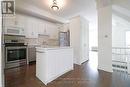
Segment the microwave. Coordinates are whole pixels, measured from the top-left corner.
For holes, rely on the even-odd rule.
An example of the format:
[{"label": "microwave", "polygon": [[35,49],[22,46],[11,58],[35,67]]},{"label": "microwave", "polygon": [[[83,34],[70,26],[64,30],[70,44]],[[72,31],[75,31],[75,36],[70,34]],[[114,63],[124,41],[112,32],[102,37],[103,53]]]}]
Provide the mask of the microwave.
[{"label": "microwave", "polygon": [[18,35],[25,36],[25,33],[23,28],[17,27],[7,27],[5,28],[4,29],[4,34],[11,35]]}]

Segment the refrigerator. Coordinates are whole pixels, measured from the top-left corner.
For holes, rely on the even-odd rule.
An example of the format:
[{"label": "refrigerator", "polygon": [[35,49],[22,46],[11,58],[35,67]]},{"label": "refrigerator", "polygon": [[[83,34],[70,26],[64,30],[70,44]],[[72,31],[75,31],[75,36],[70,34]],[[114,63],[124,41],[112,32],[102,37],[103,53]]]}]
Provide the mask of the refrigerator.
[{"label": "refrigerator", "polygon": [[59,42],[61,43],[59,43],[61,47],[70,46],[70,35],[69,31],[65,32],[60,32],[59,35]]}]

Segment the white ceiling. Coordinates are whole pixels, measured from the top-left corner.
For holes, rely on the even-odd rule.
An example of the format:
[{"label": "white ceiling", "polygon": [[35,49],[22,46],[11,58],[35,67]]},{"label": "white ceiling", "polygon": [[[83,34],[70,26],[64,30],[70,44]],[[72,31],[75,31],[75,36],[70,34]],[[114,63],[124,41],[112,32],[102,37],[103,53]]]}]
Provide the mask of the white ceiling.
[{"label": "white ceiling", "polygon": [[[97,28],[97,14],[96,3],[95,1],[97,0],[56,0],[61,3],[60,4],[58,4],[63,6],[59,11],[55,12],[50,9],[50,7],[52,0],[14,0],[16,1],[16,5],[21,5],[26,4],[34,6],[40,9],[48,12],[59,17],[65,18],[67,20],[72,17],[74,16],[81,15],[85,17],[87,18],[85,19],[88,19],[90,23],[90,28],[94,29]],[[130,0],[113,0],[113,5],[117,5],[125,9],[130,10]],[[124,15],[129,16],[129,15],[128,11],[126,12],[125,10],[121,10],[121,9],[116,7],[114,10],[118,12],[117,14],[119,15],[119,13],[122,13]],[[126,19],[129,19],[127,16]],[[124,14],[127,13],[128,15]]]},{"label": "white ceiling", "polygon": [[122,26],[124,28],[119,28],[125,30],[130,30],[130,22],[121,17],[117,15],[113,14],[112,17],[112,25],[115,26],[119,26],[117,27]]},{"label": "white ceiling", "polygon": [[[50,9],[50,5],[52,0],[17,0],[15,1],[19,1],[33,5],[41,9],[51,12],[53,14],[57,15],[61,17],[67,18],[72,16],[76,14],[83,14],[85,16],[91,16],[96,15],[96,5],[95,0],[57,0],[58,3],[58,1],[63,2],[59,4],[59,5],[63,3],[64,6],[57,12],[55,12]],[[19,2],[18,4],[20,4]]]},{"label": "white ceiling", "polygon": [[130,0],[113,0],[113,7],[112,5],[113,14],[116,16],[113,16],[114,25],[115,24],[119,24],[127,27],[130,28],[129,24],[130,26]]},{"label": "white ceiling", "polygon": [[113,0],[113,5],[117,5],[124,8],[128,10],[130,10],[130,0]]},{"label": "white ceiling", "polygon": [[96,4],[95,0],[57,0],[58,3],[58,1],[61,2],[59,5],[63,4],[63,6],[59,11],[55,12],[50,9],[50,5],[52,0],[16,0],[16,3],[17,5],[26,3],[27,4],[33,5],[39,8],[40,9],[42,9],[51,13],[52,14],[56,15],[60,17],[62,17],[66,19],[68,19],[72,17],[73,16],[79,15],[79,14],[87,18],[92,24],[92,25],[96,23],[97,21],[97,15]]}]

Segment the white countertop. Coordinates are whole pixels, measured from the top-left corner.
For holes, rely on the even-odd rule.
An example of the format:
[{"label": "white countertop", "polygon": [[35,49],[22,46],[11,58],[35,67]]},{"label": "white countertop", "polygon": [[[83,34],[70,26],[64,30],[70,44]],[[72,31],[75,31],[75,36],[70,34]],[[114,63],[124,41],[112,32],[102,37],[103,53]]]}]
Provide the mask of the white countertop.
[{"label": "white countertop", "polygon": [[69,49],[73,47],[66,46],[66,47],[54,46],[39,46],[37,47],[36,48],[36,49],[47,50],[51,50],[64,49]]}]

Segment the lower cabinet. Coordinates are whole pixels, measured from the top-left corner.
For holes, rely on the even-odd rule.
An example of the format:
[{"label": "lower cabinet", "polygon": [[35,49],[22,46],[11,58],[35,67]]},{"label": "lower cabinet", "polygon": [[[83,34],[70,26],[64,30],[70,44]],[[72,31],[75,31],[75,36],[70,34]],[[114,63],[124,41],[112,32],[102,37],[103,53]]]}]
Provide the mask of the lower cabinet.
[{"label": "lower cabinet", "polygon": [[29,62],[33,62],[36,61],[36,50],[35,46],[31,46],[31,48],[29,45],[28,50],[28,60]]}]

